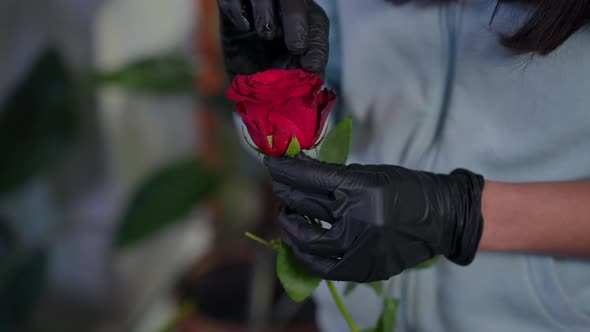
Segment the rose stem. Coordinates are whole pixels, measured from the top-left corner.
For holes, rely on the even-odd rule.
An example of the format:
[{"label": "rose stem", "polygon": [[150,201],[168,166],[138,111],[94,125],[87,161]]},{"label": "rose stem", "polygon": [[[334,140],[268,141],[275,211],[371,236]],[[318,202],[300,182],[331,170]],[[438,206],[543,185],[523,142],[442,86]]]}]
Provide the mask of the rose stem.
[{"label": "rose stem", "polygon": [[249,232],[245,232],[245,236],[255,241],[276,251],[276,248],[269,242]]},{"label": "rose stem", "polygon": [[346,308],[332,281],[328,280],[326,280],[326,282],[335,301],[338,307],[348,324],[350,328],[351,332],[359,332],[359,328],[356,325]]}]

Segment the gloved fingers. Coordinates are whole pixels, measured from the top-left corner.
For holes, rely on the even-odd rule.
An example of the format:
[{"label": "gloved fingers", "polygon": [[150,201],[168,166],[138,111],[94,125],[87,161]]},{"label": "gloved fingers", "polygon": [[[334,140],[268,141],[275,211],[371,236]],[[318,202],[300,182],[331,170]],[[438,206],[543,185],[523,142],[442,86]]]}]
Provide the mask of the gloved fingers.
[{"label": "gloved fingers", "polygon": [[279,222],[285,234],[288,238],[290,243],[304,251],[311,254],[324,257],[342,257],[347,249],[346,241],[342,241],[343,237],[338,234],[339,230],[334,228],[329,229],[317,224],[303,216],[296,213],[283,212],[279,217]]},{"label": "gloved fingers", "polygon": [[222,16],[227,18],[238,31],[244,32],[249,31],[251,26],[248,20],[246,11],[243,5],[242,0],[218,0],[218,6]]},{"label": "gloved fingers", "polygon": [[371,266],[375,260],[371,257],[362,258],[354,257],[350,259],[334,257],[325,257],[312,254],[307,252],[296,246],[291,246],[292,251],[298,261],[308,270],[319,277],[325,280],[345,281],[364,282],[369,281],[373,272]]},{"label": "gloved fingers", "polygon": [[301,54],[308,48],[308,37],[309,29],[307,0],[279,0],[281,14],[282,28],[284,36],[285,45],[290,52],[294,54]]},{"label": "gloved fingers", "polygon": [[342,172],[345,166],[325,163],[309,158],[310,159],[283,157],[272,157],[266,156],[263,161],[269,170],[270,174],[274,181],[282,183],[302,191],[326,194],[332,194],[336,189],[344,180],[344,175]]},{"label": "gloved fingers", "polygon": [[257,38],[255,32],[239,33],[242,35],[238,35],[233,32],[229,32],[229,34],[224,36],[223,34],[225,29],[235,29],[228,21],[229,27],[222,26],[222,37],[221,42],[224,55],[224,62],[225,68],[231,80],[238,74],[248,75],[255,73],[260,70],[260,64],[252,60],[255,60],[250,54],[256,52],[255,49],[249,48],[244,48],[244,45],[252,42],[252,36]]},{"label": "gloved fingers", "polygon": [[338,258],[325,257],[313,255],[304,251],[296,245],[291,245],[291,249],[293,253],[296,258],[303,266],[305,268],[315,275],[323,279],[332,280],[331,272],[334,267],[338,264],[339,260]]},{"label": "gloved fingers", "polygon": [[334,222],[333,212],[335,207],[335,201],[328,196],[320,193],[307,193],[280,182],[273,181],[272,185],[273,191],[277,198],[291,210],[295,211],[301,215],[329,222]]},{"label": "gloved fingers", "polygon": [[338,221],[331,224],[331,228],[325,228],[312,222],[301,215],[296,213],[285,211],[279,216],[279,221],[283,229],[293,243],[297,244],[302,250],[314,255],[326,257],[343,257],[346,253],[354,244],[357,239],[363,232],[363,228],[357,225],[343,221]]},{"label": "gloved fingers", "polygon": [[329,48],[329,20],[325,12],[319,5],[312,1],[309,4],[310,9],[309,16],[309,34],[308,47],[301,59],[302,69],[309,72],[314,73],[323,79],[325,74],[325,70],[328,62]]},{"label": "gloved fingers", "polygon": [[263,39],[270,40],[274,38],[278,35],[280,31],[280,27],[277,23],[275,14],[278,8],[275,8],[275,0],[250,0],[252,7],[253,14],[253,18],[255,29],[259,37]]},{"label": "gloved fingers", "polygon": [[385,258],[384,248],[382,244],[384,234],[382,230],[378,230],[369,228],[362,228],[362,230],[358,230],[354,233],[356,237],[350,244],[346,252],[337,264],[333,266],[331,273],[332,277],[338,280],[352,281],[361,283],[379,280],[386,280],[391,276],[386,273],[389,263]]}]

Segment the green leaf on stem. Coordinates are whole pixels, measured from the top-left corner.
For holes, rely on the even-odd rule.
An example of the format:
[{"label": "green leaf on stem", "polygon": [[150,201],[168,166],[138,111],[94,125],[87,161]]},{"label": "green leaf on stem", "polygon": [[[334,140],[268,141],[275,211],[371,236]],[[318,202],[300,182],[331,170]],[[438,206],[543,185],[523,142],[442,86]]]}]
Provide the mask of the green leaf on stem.
[{"label": "green leaf on stem", "polygon": [[325,162],[339,164],[345,164],[348,158],[351,144],[352,122],[352,117],[347,117],[336,126],[330,132],[324,139],[319,152],[319,160]]},{"label": "green leaf on stem", "polygon": [[216,177],[195,158],[190,158],[172,164],[159,171],[145,181],[131,199],[119,228],[116,241],[118,247],[126,247],[137,243],[156,233],[165,227],[178,221],[198,204],[207,199],[214,193],[216,186]]},{"label": "green leaf on stem", "polygon": [[309,297],[318,286],[321,280],[321,279],[313,275],[303,268],[295,258],[290,248],[285,244],[283,242],[279,248],[277,259],[277,275],[287,294],[296,302],[300,302]]},{"label": "green leaf on stem", "polygon": [[383,308],[375,332],[394,332],[397,322],[397,312],[399,305],[399,300],[389,297],[384,298]]},{"label": "green leaf on stem", "polygon": [[270,135],[266,137],[268,138],[267,139],[271,148],[273,145],[273,137],[274,136]]},{"label": "green leaf on stem", "polygon": [[412,268],[415,269],[424,269],[429,268],[435,264],[439,259],[439,256],[436,256],[432,258],[421,263],[414,267]]},{"label": "green leaf on stem", "polygon": [[285,154],[286,156],[293,157],[299,153],[301,151],[300,144],[297,138],[295,137],[293,137],[289,145]]}]

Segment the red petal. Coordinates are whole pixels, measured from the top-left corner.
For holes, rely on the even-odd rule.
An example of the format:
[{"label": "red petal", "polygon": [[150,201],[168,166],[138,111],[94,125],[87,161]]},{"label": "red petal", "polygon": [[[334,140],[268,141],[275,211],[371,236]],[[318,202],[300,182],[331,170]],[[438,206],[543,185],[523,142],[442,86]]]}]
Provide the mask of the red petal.
[{"label": "red petal", "polygon": [[[326,120],[336,100],[336,96],[330,91],[320,91],[324,82],[315,75],[301,70],[282,70],[274,69],[248,76],[237,75],[226,93],[227,98],[237,103],[237,109],[243,120],[253,141],[261,151],[273,155],[284,155],[293,137],[297,138],[302,149],[309,149],[313,147],[321,133]],[[271,147],[267,139],[268,135],[273,135],[273,146]]]},{"label": "red petal", "polygon": [[245,75],[236,75],[231,85],[226,92],[226,97],[235,102],[247,102],[251,103],[276,104],[280,103],[286,99],[297,97],[306,97],[317,93],[321,88],[324,82],[315,75],[301,70],[282,70],[275,69],[247,76]]},{"label": "red petal", "polygon": [[269,154],[271,152],[271,148],[268,142],[267,137],[270,133],[270,131],[263,120],[260,116],[249,116],[248,114],[260,115],[260,112],[248,112],[244,103],[238,103],[236,107],[241,116],[242,119],[253,142],[259,149],[265,153]]},{"label": "red petal", "polygon": [[318,117],[317,110],[314,106],[310,98],[293,98],[280,105],[276,106],[274,110],[269,113],[269,121],[275,129],[282,128],[288,131],[288,135],[285,150],[294,135],[297,138],[302,149],[311,149],[315,143],[313,139],[318,125]]}]

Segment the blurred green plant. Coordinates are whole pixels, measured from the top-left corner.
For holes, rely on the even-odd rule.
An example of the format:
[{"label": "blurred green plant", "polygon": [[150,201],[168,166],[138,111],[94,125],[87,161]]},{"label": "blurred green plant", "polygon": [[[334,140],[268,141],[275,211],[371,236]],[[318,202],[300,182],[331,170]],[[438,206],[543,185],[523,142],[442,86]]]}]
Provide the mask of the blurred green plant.
[{"label": "blurred green plant", "polygon": [[133,93],[155,95],[186,94],[195,96],[199,102],[212,109],[219,110],[221,114],[228,115],[235,106],[225,98],[224,92],[215,95],[201,94],[196,87],[198,64],[189,57],[177,54],[168,54],[138,60],[106,72],[100,72],[94,75],[94,83],[102,87],[117,87]]},{"label": "blurred green plant", "polygon": [[384,295],[383,300],[383,305],[381,313],[376,327],[362,330],[362,332],[387,332],[394,331],[397,324],[397,312],[399,304],[399,300]]},{"label": "blurred green plant", "polygon": [[212,196],[217,186],[217,180],[214,174],[195,158],[190,158],[174,162],[157,171],[143,182],[132,197],[121,221],[116,240],[117,247],[121,248],[134,245],[146,239],[170,225],[177,222],[197,205]]},{"label": "blurred green plant", "polygon": [[14,252],[2,258],[0,269],[0,325],[16,327],[27,325],[28,320],[34,309],[34,305],[40,297],[46,283],[47,271],[48,255],[47,251],[39,249],[32,253],[24,253]]},{"label": "blurred green plant", "polygon": [[[77,87],[72,80],[62,59],[56,51],[48,50],[32,66],[30,72],[7,99],[0,109],[0,154],[2,158],[0,165],[0,194],[12,192],[19,189],[34,177],[50,169],[61,158],[75,139]],[[133,194],[122,218],[115,242],[117,248],[125,248],[136,245],[177,222],[200,203],[208,199],[216,192],[218,178],[196,158],[189,157],[171,163],[156,171],[143,182]],[[18,331],[29,319],[46,283],[47,261],[48,248],[40,248],[32,252],[20,250],[17,240],[5,221],[0,220],[0,331]],[[208,106],[217,109],[233,109],[233,105],[222,96],[200,96],[195,91],[195,66],[189,59],[178,56],[165,56],[143,59],[113,71],[94,75],[92,88],[108,85],[120,87],[126,91],[151,95],[172,94],[186,94],[195,95]]]},{"label": "blurred green plant", "polygon": [[[371,282],[363,284],[364,285],[373,289],[376,295],[381,297],[382,295],[383,297],[383,284],[380,280],[376,282]],[[356,290],[356,286],[360,284],[352,282],[347,282],[344,289],[343,294],[344,296],[348,296],[355,288]]]},{"label": "blurred green plant", "polygon": [[195,82],[196,64],[185,56],[177,55],[163,55],[165,56],[141,59],[137,61],[112,70],[96,74],[96,82],[102,85],[111,85],[120,87],[130,91],[155,94],[170,93],[186,93],[190,94],[194,93]]},{"label": "blurred green plant", "polygon": [[[237,154],[228,147],[224,147],[226,151],[222,151],[223,164],[221,169],[214,173],[199,160],[193,157],[175,161],[162,167],[142,181],[129,200],[119,224],[119,228],[116,234],[115,244],[118,249],[130,248],[147,240],[169,227],[181,221],[183,216],[188,214],[201,203],[222,193],[220,189],[225,185],[236,171],[235,164],[227,162],[227,153],[235,158]],[[190,58],[179,55],[167,55],[143,59],[120,67],[112,71],[95,75],[94,83],[101,87],[116,87],[130,93],[148,95],[193,95],[197,103],[217,112],[227,119],[231,117],[235,106],[225,98],[224,92],[214,95],[200,93],[196,87],[196,74],[199,68]],[[181,320],[195,311],[191,303],[184,305],[180,305],[177,312],[160,331],[172,331]],[[227,141],[228,137],[222,137],[220,141]]]},{"label": "blurred green plant", "polygon": [[338,125],[327,134],[323,140],[320,147],[318,159],[325,162],[339,164],[345,164],[348,158],[351,143],[352,127],[352,117],[347,117],[341,121]]},{"label": "blurred green plant", "polygon": [[58,160],[62,157],[67,148],[72,142],[75,130],[75,96],[73,83],[60,56],[55,51],[49,50],[43,54],[33,66],[31,71],[15,90],[0,109],[0,155],[2,159],[0,166],[0,194],[13,191],[39,173],[48,169]]},{"label": "blurred green plant", "polygon": [[[72,143],[76,133],[76,118],[75,111],[77,95],[75,85],[60,54],[52,49],[48,49],[39,56],[24,79],[19,83],[0,108],[0,155],[2,159],[0,166],[0,194],[7,194],[17,190],[28,183],[32,178],[50,170],[65,154]],[[0,331],[13,331],[20,330],[29,323],[30,317],[41,295],[46,283],[48,256],[47,248],[25,249],[7,220],[0,218]]]}]

